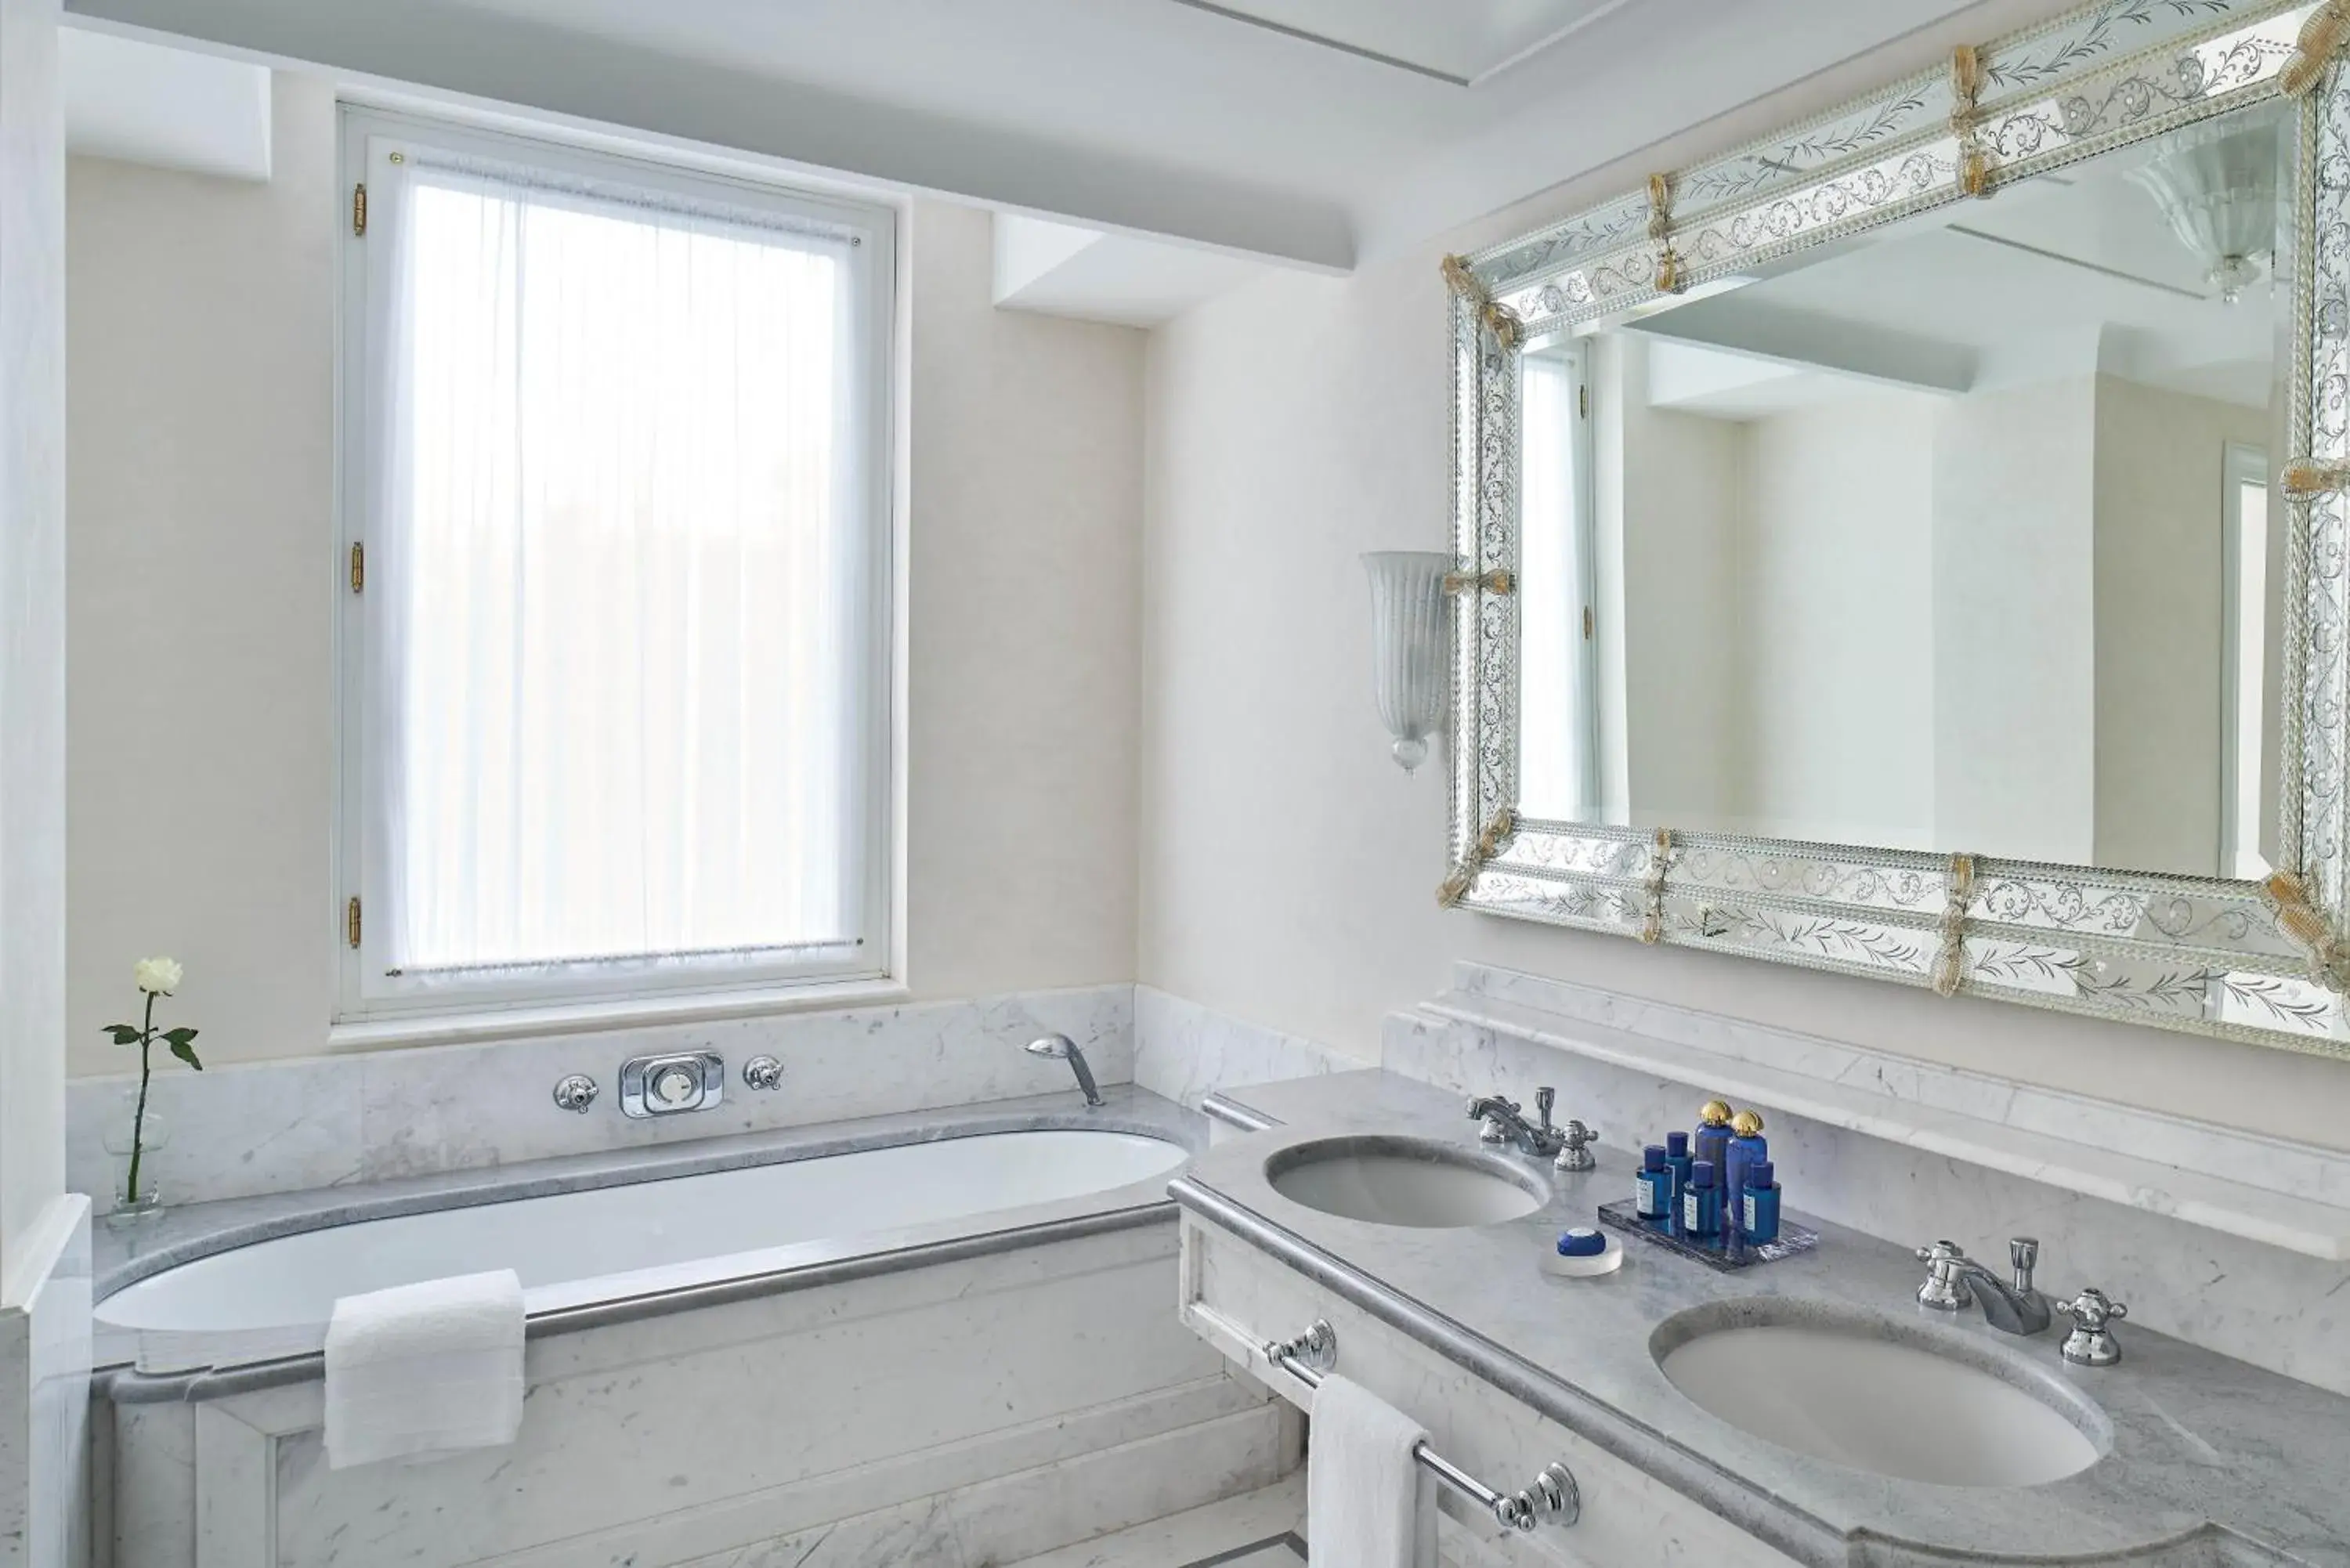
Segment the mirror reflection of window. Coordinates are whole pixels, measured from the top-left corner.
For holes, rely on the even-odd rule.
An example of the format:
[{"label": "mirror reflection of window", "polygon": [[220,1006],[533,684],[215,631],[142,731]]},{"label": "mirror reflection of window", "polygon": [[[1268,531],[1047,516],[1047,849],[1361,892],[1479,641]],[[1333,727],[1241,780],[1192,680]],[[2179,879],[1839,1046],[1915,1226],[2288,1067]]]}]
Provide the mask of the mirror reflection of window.
[{"label": "mirror reflection of window", "polygon": [[1521,514],[1521,810],[1530,817],[1585,821],[1597,799],[1593,648],[1588,391],[1581,345],[1555,345],[1527,353],[1523,362]]},{"label": "mirror reflection of window", "polygon": [[2224,608],[2221,874],[2251,879],[2265,878],[2271,868],[2262,846],[2262,804],[2265,796],[2263,768],[2269,544],[2267,462],[2261,449],[2232,443],[2226,449],[2222,545]]}]

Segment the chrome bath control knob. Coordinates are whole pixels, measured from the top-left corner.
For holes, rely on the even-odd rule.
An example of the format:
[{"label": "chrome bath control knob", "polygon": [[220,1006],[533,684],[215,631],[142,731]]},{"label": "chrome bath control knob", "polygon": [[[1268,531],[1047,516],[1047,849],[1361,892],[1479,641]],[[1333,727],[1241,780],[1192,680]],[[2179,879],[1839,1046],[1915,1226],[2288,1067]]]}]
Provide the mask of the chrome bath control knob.
[{"label": "chrome bath control knob", "polygon": [[595,1080],[584,1075],[571,1074],[559,1080],[553,1092],[554,1102],[563,1110],[585,1114],[598,1096],[598,1089]]},{"label": "chrome bath control knob", "polygon": [[1578,1119],[1571,1118],[1561,1131],[1562,1146],[1554,1161],[1554,1168],[1562,1172],[1586,1172],[1595,1169],[1596,1162],[1588,1147],[1598,1136],[1597,1129],[1588,1127]]},{"label": "chrome bath control knob", "polygon": [[1929,1277],[1917,1292],[1918,1303],[1930,1309],[1953,1313],[1963,1310],[1970,1293],[1961,1277],[1968,1262],[1961,1248],[1949,1240],[1937,1241],[1930,1248],[1917,1248],[1915,1256],[1929,1265]]},{"label": "chrome bath control knob", "polygon": [[2083,1290],[2073,1301],[2055,1303],[2055,1310],[2073,1321],[2074,1326],[2061,1347],[2062,1357],[2069,1363],[2095,1367],[2110,1366],[2121,1359],[2121,1349],[2108,1324],[2127,1316],[2127,1304],[2109,1299],[2102,1291],[2093,1287]]},{"label": "chrome bath control knob", "polygon": [[742,1075],[745,1085],[753,1090],[771,1091],[779,1087],[783,1075],[783,1064],[774,1055],[761,1054],[744,1063]]}]

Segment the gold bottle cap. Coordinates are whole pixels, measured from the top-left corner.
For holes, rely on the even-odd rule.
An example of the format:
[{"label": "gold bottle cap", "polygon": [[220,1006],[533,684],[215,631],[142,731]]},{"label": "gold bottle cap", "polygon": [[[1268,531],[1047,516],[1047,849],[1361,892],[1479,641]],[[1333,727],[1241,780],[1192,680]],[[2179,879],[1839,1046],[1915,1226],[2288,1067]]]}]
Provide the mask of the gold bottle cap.
[{"label": "gold bottle cap", "polygon": [[1763,1118],[1756,1112],[1751,1109],[1737,1111],[1731,1123],[1733,1133],[1742,1137],[1750,1137],[1759,1135],[1763,1129]]},{"label": "gold bottle cap", "polygon": [[1731,1105],[1716,1098],[1706,1103],[1700,1112],[1700,1123],[1707,1127],[1720,1127],[1727,1125],[1731,1121],[1733,1113]]}]

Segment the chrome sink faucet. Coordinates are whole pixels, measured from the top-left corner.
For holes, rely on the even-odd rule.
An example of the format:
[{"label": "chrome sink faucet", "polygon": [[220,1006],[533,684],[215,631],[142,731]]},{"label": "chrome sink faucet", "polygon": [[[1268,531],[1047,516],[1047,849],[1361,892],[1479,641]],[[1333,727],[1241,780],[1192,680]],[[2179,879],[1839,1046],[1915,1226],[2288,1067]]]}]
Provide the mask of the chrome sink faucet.
[{"label": "chrome sink faucet", "polygon": [[1525,1121],[1521,1106],[1499,1096],[1481,1096],[1469,1102],[1468,1117],[1482,1123],[1479,1136],[1482,1141],[1494,1144],[1512,1142],[1530,1155],[1545,1158],[1555,1157],[1565,1145],[1565,1132],[1551,1126],[1551,1112],[1555,1101],[1555,1090],[1546,1086],[1538,1089],[1536,1097],[1540,1121],[1539,1126]]},{"label": "chrome sink faucet", "polygon": [[1032,1041],[1023,1048],[1028,1053],[1043,1058],[1068,1061],[1088,1107],[1097,1107],[1105,1104],[1081,1049],[1066,1034],[1054,1033]]},{"label": "chrome sink faucet", "polygon": [[1991,1326],[2009,1334],[2028,1336],[2045,1331],[2053,1321],[2050,1303],[2033,1284],[2040,1244],[2035,1238],[2019,1237],[2010,1240],[2012,1282],[2003,1282],[1981,1263],[1967,1257],[1956,1243],[1944,1240],[1917,1251],[1916,1257],[1929,1264],[1929,1278],[1917,1293],[1918,1302],[1931,1309],[1952,1312],[1962,1311],[1970,1293]]}]

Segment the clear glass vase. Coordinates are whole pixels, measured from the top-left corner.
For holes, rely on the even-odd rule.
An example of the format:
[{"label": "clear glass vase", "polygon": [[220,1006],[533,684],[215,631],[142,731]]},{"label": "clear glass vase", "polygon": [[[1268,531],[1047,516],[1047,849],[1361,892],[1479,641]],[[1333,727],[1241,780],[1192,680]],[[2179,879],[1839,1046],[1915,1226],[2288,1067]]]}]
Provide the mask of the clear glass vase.
[{"label": "clear glass vase", "polygon": [[[100,1142],[115,1161],[113,1207],[104,1220],[109,1228],[122,1230],[156,1219],[164,1210],[157,1179],[157,1155],[169,1143],[169,1122],[157,1111],[151,1094],[142,1119],[139,1113],[139,1091],[135,1087],[123,1092],[114,1114],[109,1117]],[[134,1146],[134,1125],[140,1151],[137,1193],[130,1190],[131,1158]]]}]

